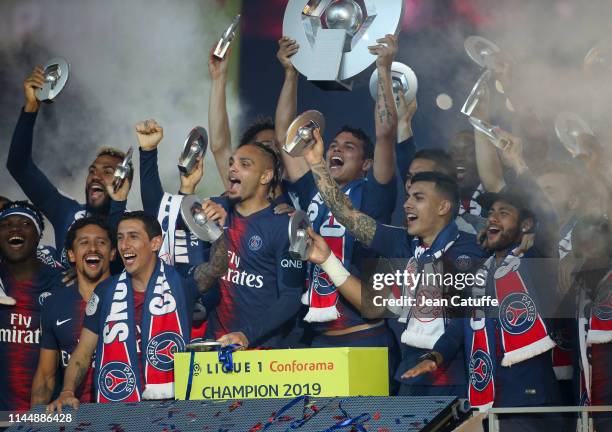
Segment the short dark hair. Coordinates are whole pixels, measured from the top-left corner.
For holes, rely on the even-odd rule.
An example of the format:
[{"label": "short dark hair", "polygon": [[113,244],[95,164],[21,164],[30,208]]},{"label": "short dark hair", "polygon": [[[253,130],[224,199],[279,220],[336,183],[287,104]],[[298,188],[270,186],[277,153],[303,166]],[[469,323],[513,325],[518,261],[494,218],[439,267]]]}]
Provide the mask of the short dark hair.
[{"label": "short dark hair", "polygon": [[[106,147],[101,147],[98,151],[96,155],[96,159],[102,156],[108,156],[120,159],[121,160],[125,159],[126,153],[119,149],[113,147],[105,146]],[[130,168],[131,168],[128,174],[127,180],[131,183],[133,180],[134,169],[133,168],[133,160],[129,164]]]},{"label": "short dark hair", "polygon": [[435,164],[435,170],[448,176],[456,180],[457,174],[456,166],[447,150],[435,149],[425,148],[427,149],[422,149],[416,152],[413,159],[423,159],[433,161]]},{"label": "short dark hair", "polygon": [[42,238],[42,234],[44,231],[45,225],[44,221],[44,217],[42,213],[39,208],[29,201],[25,200],[9,201],[5,205],[1,207],[2,210],[6,210],[10,208],[19,207],[23,207],[28,209],[34,213],[38,221],[40,228],[40,235]]},{"label": "short dark hair", "polygon": [[0,210],[7,204],[11,202],[11,201],[8,197],[1,195],[0,196]]},{"label": "short dark hair", "polygon": [[275,130],[275,125],[274,121],[271,117],[267,116],[260,115],[252,122],[251,122],[240,138],[239,145],[238,147],[251,143],[255,137],[258,133],[264,130]]},{"label": "short dark hair", "polygon": [[414,184],[418,182],[431,182],[435,184],[435,187],[438,192],[452,203],[452,214],[454,215],[458,209],[459,199],[460,201],[459,188],[457,182],[455,179],[443,173],[431,171],[429,172],[421,172],[416,174],[412,177],[411,184]]},{"label": "short dark hair", "polygon": [[149,240],[155,237],[162,235],[162,230],[160,225],[156,218],[147,213],[143,211],[132,211],[130,212],[126,212],[118,219],[117,227],[122,221],[135,219],[141,221],[143,224],[147,233]]},{"label": "short dark hair", "polygon": [[374,155],[374,145],[371,139],[367,133],[363,129],[359,128],[355,128],[348,125],[344,125],[336,134],[335,137],[344,132],[350,133],[360,140],[363,144],[364,159],[373,159]]},{"label": "short dark hair", "polygon": [[94,225],[99,227],[104,230],[107,234],[110,240],[113,247],[115,246],[115,236],[113,230],[106,220],[100,216],[96,215],[92,215],[79,219],[72,223],[66,235],[64,247],[67,250],[71,250],[77,234],[78,230],[90,225]]}]

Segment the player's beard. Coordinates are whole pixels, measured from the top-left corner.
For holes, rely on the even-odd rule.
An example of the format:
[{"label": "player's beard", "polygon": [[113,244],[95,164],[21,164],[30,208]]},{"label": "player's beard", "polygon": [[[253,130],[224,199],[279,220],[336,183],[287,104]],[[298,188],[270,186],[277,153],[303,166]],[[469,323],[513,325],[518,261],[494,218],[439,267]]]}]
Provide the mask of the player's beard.
[{"label": "player's beard", "polygon": [[87,199],[86,210],[91,213],[103,216],[109,215],[111,200],[110,195],[106,194],[101,204],[97,206],[92,206],[90,202],[88,197]]},{"label": "player's beard", "polygon": [[105,268],[101,266],[99,270],[98,270],[94,273],[93,274],[86,271],[83,271],[83,276],[88,282],[93,284],[96,283],[100,282],[105,272]]},{"label": "player's beard", "polygon": [[519,229],[517,225],[516,227],[510,230],[504,230],[500,233],[500,237],[498,241],[491,245],[487,245],[487,249],[493,252],[497,252],[505,250],[509,248],[514,244],[520,241]]}]

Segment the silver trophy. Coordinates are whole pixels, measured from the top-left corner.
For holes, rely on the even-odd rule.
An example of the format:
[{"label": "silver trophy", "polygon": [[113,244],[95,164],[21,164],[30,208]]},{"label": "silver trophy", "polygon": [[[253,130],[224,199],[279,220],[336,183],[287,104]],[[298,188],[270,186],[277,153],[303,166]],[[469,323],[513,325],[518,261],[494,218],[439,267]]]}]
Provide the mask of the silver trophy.
[{"label": "silver trophy", "polygon": [[184,144],[183,149],[179,158],[178,168],[181,174],[185,176],[190,175],[197,164],[198,160],[197,159],[201,156],[203,157],[206,151],[208,142],[208,136],[205,128],[198,126],[191,130]]},{"label": "silver trophy", "polygon": [[234,18],[230,26],[226,29],[218,43],[213,53],[213,55],[219,59],[223,59],[231,43],[234,38],[240,22],[241,15],[239,14],[234,17]]},{"label": "silver trophy", "polygon": [[[396,105],[399,105],[399,95],[402,92],[407,105],[416,98],[418,87],[418,80],[413,70],[405,64],[398,62],[393,62],[391,68],[392,88]],[[378,93],[378,71],[376,68],[371,75],[369,86],[371,96],[376,102]]]},{"label": "silver trophy", "polygon": [[51,59],[43,66],[44,72],[43,72],[45,83],[42,88],[38,89],[36,92],[36,97],[39,101],[46,102],[53,102],[54,98],[62,91],[66,84],[69,74],[69,65],[66,59],[59,57]]},{"label": "silver trophy", "polygon": [[126,179],[131,177],[133,172],[132,157],[133,152],[133,148],[130,146],[124,158],[120,164],[115,168],[113,182],[113,189],[115,193],[121,188]]},{"label": "silver trophy", "polygon": [[501,129],[497,126],[492,125],[486,121],[473,117],[469,117],[469,121],[474,128],[488,137],[492,144],[501,149],[503,149],[503,145],[504,139],[500,133]]},{"label": "silver trophy", "polygon": [[219,349],[222,345],[222,343],[217,341],[211,340],[204,340],[206,341],[196,342],[185,345],[185,350],[188,352],[192,351],[199,352],[204,352],[215,351]]},{"label": "silver trophy", "polygon": [[486,69],[481,75],[474,86],[466,101],[460,111],[467,116],[470,117],[478,104],[480,102],[480,98],[487,95],[488,91],[488,83],[490,78],[492,74],[491,70]]},{"label": "silver trophy", "polygon": [[308,259],[310,252],[311,244],[311,240],[307,232],[307,230],[311,225],[308,215],[302,211],[297,211],[291,216],[288,228],[289,238],[290,243],[289,248],[289,253],[292,258],[304,261]]},{"label": "silver trophy", "polygon": [[464,43],[464,47],[469,57],[482,68],[496,70],[495,56],[501,52],[500,48],[492,42],[480,36],[469,36]]},{"label": "silver trophy", "polygon": [[324,89],[347,90],[352,89],[352,78],[364,70],[375,61],[375,57],[369,52],[368,47],[387,34],[396,34],[402,14],[403,0],[289,0],[285,12],[283,23],[283,34],[297,41],[300,46],[299,51],[290,59],[299,72],[306,76],[308,80]]},{"label": "silver trophy", "polygon": [[297,117],[291,124],[287,132],[285,144],[283,146],[284,151],[293,157],[297,157],[302,156],[304,149],[314,144],[313,131],[318,128],[322,135],[325,127],[325,120],[323,114],[315,110],[309,110]]},{"label": "silver trophy", "polygon": [[214,222],[208,220],[202,211],[202,203],[196,195],[186,195],[181,202],[180,210],[182,218],[188,229],[197,237],[201,240],[211,243],[217,240],[222,235],[222,229]]},{"label": "silver trophy", "polygon": [[587,122],[581,118],[578,114],[567,112],[563,112],[558,114],[555,120],[555,130],[558,138],[571,155],[574,157],[585,153],[580,144],[579,137],[584,134],[589,135],[594,135],[593,131]]}]

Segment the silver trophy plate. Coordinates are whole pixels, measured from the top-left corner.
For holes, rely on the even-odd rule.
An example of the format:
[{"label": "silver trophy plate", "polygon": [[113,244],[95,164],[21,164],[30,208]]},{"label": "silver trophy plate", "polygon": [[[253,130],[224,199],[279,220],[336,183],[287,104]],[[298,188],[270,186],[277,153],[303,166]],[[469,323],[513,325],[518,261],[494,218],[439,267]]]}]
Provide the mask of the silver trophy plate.
[{"label": "silver trophy plate", "polygon": [[202,206],[199,198],[195,195],[185,195],[182,200],[180,209],[182,218],[188,229],[197,237],[201,240],[211,243],[217,240],[222,235],[222,229],[214,222],[207,219],[201,211]]},{"label": "silver trophy plate", "polygon": [[185,350],[188,351],[202,352],[215,351],[223,345],[218,341],[206,340],[207,341],[197,342],[185,345]]},{"label": "silver trophy plate", "polygon": [[461,112],[469,117],[471,116],[474,110],[480,101],[480,98],[486,95],[488,91],[488,83],[491,76],[491,71],[487,68],[481,75],[474,86],[466,101],[461,109]]},{"label": "silver trophy plate", "polygon": [[216,47],[213,53],[214,56],[220,59],[224,58],[231,43],[234,38],[240,22],[241,15],[239,14],[234,17],[232,22],[223,34]]},{"label": "silver trophy plate", "polygon": [[297,211],[291,216],[288,228],[289,238],[290,243],[289,248],[289,253],[292,258],[304,261],[308,259],[310,253],[311,241],[310,237],[308,235],[307,230],[311,225],[308,215],[302,211]]},{"label": "silver trophy plate", "polygon": [[324,133],[325,121],[323,114],[315,110],[309,110],[297,117],[291,124],[287,132],[285,144],[283,146],[284,151],[293,157],[297,157],[302,156],[304,149],[314,144],[313,132],[316,128],[320,130],[321,135]]},{"label": "silver trophy plate", "polygon": [[113,189],[115,193],[120,189],[127,178],[131,177],[133,169],[132,161],[133,147],[130,146],[123,160],[115,169],[113,181]]},{"label": "silver trophy plate", "polygon": [[204,155],[206,151],[208,142],[208,136],[205,128],[198,126],[191,130],[184,144],[183,149],[179,158],[178,168],[181,174],[186,176],[190,174],[197,164],[197,158]]},{"label": "silver trophy plate", "polygon": [[580,145],[579,138],[582,134],[594,135],[593,131],[587,122],[578,115],[579,114],[568,112],[563,112],[558,114],[555,120],[555,129],[557,136],[566,149],[570,152],[570,154],[574,157],[584,153]]},{"label": "silver trophy plate", "polygon": [[[394,97],[397,105],[399,104],[399,95],[400,91],[403,92],[405,101],[408,104],[416,98],[418,87],[418,80],[413,70],[408,66],[399,62],[393,62],[391,68],[392,84]],[[375,69],[370,78],[369,87],[371,96],[375,101],[377,100],[378,86],[378,70]]]},{"label": "silver trophy plate", "polygon": [[308,80],[324,89],[352,89],[352,78],[360,73],[373,63],[377,58],[369,52],[368,47],[387,34],[396,34],[402,14],[403,0],[289,0],[285,12],[283,23],[283,35],[295,39],[301,48],[290,60],[299,72],[306,76]]},{"label": "silver trophy plate", "polygon": [[52,59],[45,64],[43,68],[44,72],[43,72],[45,83],[42,88],[38,89],[36,92],[36,96],[39,101],[46,102],[52,102],[57,95],[62,91],[66,84],[69,74],[69,65],[66,59],[60,57]]},{"label": "silver trophy plate", "polygon": [[469,121],[474,128],[488,137],[492,144],[501,149],[501,145],[502,137],[499,133],[500,128],[496,126],[492,125],[486,121],[473,117],[469,117]]},{"label": "silver trophy plate", "polygon": [[495,55],[501,51],[497,45],[490,41],[480,36],[469,36],[464,43],[464,47],[469,57],[481,67],[489,69],[495,69]]}]

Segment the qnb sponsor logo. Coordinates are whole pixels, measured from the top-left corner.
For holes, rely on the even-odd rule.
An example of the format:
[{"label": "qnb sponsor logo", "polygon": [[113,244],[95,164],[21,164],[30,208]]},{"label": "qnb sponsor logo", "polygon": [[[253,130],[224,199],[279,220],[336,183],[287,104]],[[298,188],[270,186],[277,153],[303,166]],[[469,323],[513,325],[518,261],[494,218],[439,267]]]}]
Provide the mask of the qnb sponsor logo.
[{"label": "qnb sponsor logo", "polygon": [[299,260],[286,259],[282,259],[281,262],[281,267],[286,268],[296,268],[301,269],[303,265],[303,262]]},{"label": "qnb sponsor logo", "polygon": [[33,324],[31,316],[15,313],[10,313],[10,328],[0,328],[0,343],[36,344],[38,344],[40,339],[40,330],[38,321]]}]

